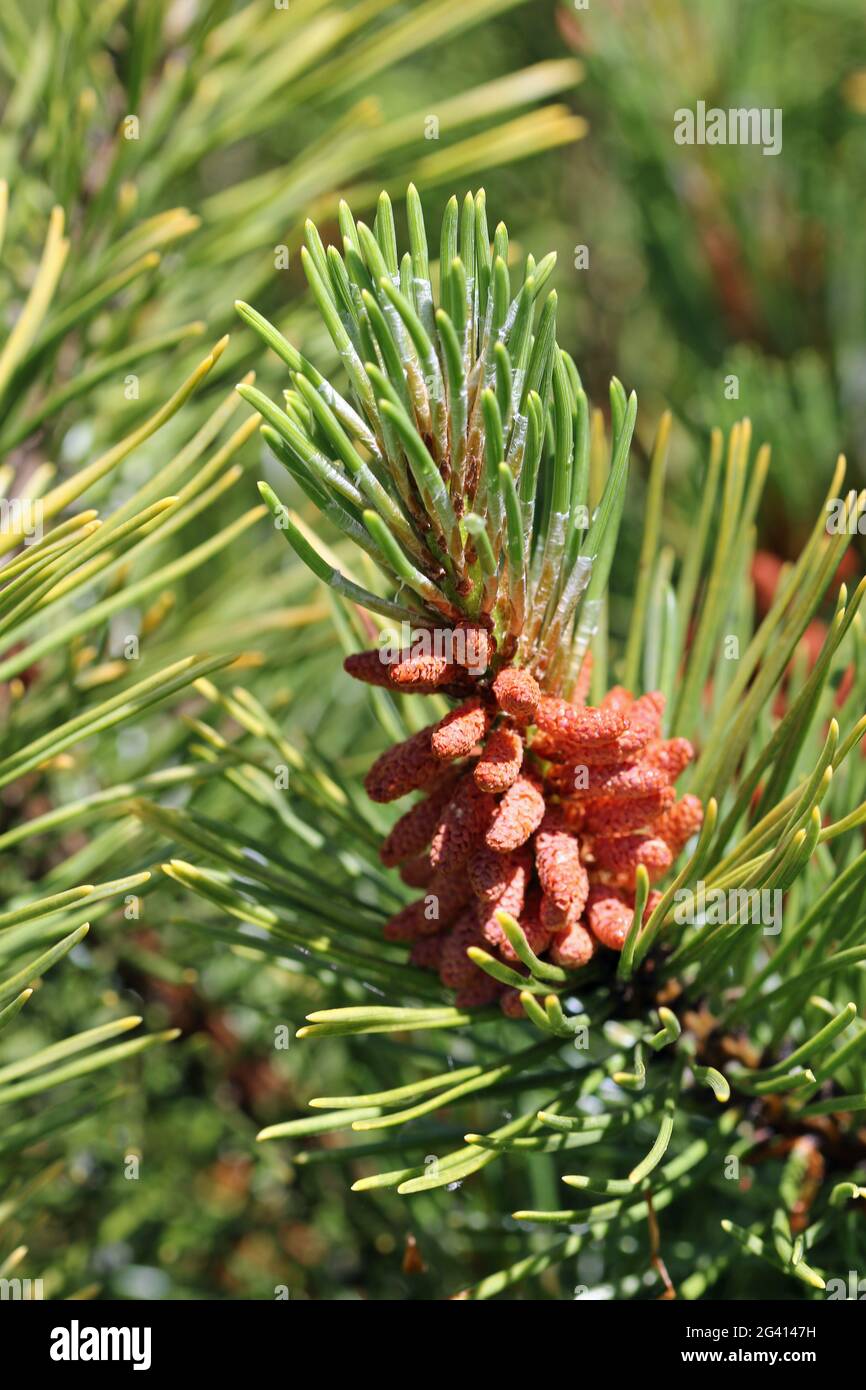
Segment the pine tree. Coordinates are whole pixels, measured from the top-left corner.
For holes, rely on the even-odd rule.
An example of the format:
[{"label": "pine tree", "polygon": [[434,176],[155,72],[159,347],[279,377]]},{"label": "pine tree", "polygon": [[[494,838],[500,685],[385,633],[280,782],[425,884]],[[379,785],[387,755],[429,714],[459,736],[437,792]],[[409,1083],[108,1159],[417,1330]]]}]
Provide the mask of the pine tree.
[{"label": "pine tree", "polygon": [[[607,1277],[622,1296],[635,1292],[648,1257],[623,1254],[622,1231],[643,1228],[659,1291],[693,1299],[721,1280],[738,1296],[757,1257],[788,1278],[787,1296],[814,1295],[862,1239],[851,1213],[863,1157],[857,1118],[863,1107],[862,916],[863,731],[862,592],[839,587],[819,658],[810,670],[797,655],[801,637],[832,585],[865,498],[841,494],[845,463],[837,461],[821,516],[762,624],[754,625],[747,574],[769,451],[752,452],[749,421],[712,437],[699,515],[684,555],[662,543],[669,416],[661,419],[652,449],[640,561],[625,623],[609,589],[626,496],[637,401],[612,382],[609,427],[587,399],[575,364],[556,344],[552,259],[527,257],[514,286],[505,226],[489,237],[483,193],[445,207],[436,295],[418,194],[409,189],[409,251],[399,258],[391,203],[383,194],[371,229],[341,206],[342,255],[308,224],[304,268],[348,380],[341,392],[248,305],[238,309],[290,370],[283,405],[244,385],[270,448],[329,525],[358,547],[357,578],[342,542],[338,556],[263,482],[260,492],[294,550],[344,602],[334,611],[341,633],[376,633],[369,614],[387,622],[379,648],[348,656],[347,671],[369,683],[378,720],[396,739],[365,779],[373,805],[328,762],[327,747],[293,757],[294,789],[321,831],[309,857],[294,852],[277,825],[251,861],[232,828],[150,805],[140,813],[217,866],[171,861],[168,875],[258,931],[257,948],[332,979],[348,1005],[311,1013],[303,1037],[391,1034],[425,1041],[416,1079],[361,1095],[316,1098],[314,1116],[268,1128],[262,1139],[352,1130],[365,1136],[357,1157],[387,1159],[354,1188],[426,1195],[504,1162],[527,1172],[538,1156],[591,1147],[578,1171],[561,1174],[579,1205],[553,1210],[518,1209],[504,1249],[525,1251],[462,1295],[486,1299],[602,1241]],[[424,1130],[425,1162],[410,1122],[506,1096],[512,1116],[434,1158],[437,1130]],[[281,732],[252,699],[209,689],[216,707],[277,748]],[[377,808],[419,789],[424,795],[394,826]],[[538,1251],[528,1231],[549,1224],[579,1229]],[[676,1232],[688,1232],[690,1254],[662,1252]],[[429,907],[404,904],[410,888],[431,888]],[[381,867],[400,863],[405,893]],[[372,987],[384,1002],[360,1003]]]}]

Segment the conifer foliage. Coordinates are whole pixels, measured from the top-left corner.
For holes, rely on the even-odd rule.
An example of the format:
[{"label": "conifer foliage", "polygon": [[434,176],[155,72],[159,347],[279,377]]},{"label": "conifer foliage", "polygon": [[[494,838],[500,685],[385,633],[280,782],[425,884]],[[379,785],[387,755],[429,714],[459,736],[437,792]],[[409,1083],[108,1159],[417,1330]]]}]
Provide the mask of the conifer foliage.
[{"label": "conifer foliage", "polygon": [[[397,737],[366,774],[370,811],[331,767],[324,782],[304,761],[298,791],[342,822],[334,842],[353,847],[367,868],[347,860],[342,891],[319,913],[286,914],[267,888],[268,866],[236,868],[209,843],[221,871],[173,860],[170,875],[303,956],[310,970],[336,970],[348,1007],[314,1012],[302,1036],[409,1032],[469,1032],[478,1060],[363,1095],[313,1099],[318,1116],[270,1127],[262,1139],[359,1130],[366,1162],[406,1124],[405,1151],[412,1152],[412,1120],[509,1093],[511,1117],[436,1159],[365,1174],[354,1185],[413,1194],[455,1186],[489,1164],[586,1147],[585,1172],[560,1175],[582,1204],[563,1210],[519,1210],[520,1223],[579,1227],[577,1232],[482,1279],[465,1296],[490,1297],[603,1239],[610,1278],[626,1289],[635,1272],[617,1242],[623,1227],[646,1224],[661,1294],[698,1297],[720,1278],[742,1283],[742,1262],[759,1258],[792,1281],[794,1295],[823,1290],[849,1224],[846,1206],[859,1200],[866,1021],[862,1018],[864,777],[857,749],[864,731],[861,594],[839,585],[820,656],[811,669],[795,656],[804,631],[828,593],[865,498],[841,492],[846,462],[837,461],[824,512],[761,625],[754,627],[747,576],[769,451],[752,452],[749,421],[711,438],[700,510],[684,554],[662,543],[669,416],[662,416],[650,454],[643,538],[627,623],[611,622],[609,582],[622,519],[638,403],[612,382],[609,426],[587,399],[575,363],[556,344],[552,258],[526,257],[517,275],[504,224],[489,234],[483,193],[446,205],[435,272],[416,191],[408,190],[409,250],[400,257],[390,200],[382,195],[372,229],[341,208],[342,249],[326,247],[309,223],[304,263],[314,298],[344,366],[345,386],[333,385],[247,304],[238,310],[289,368],[290,383],[279,406],[245,384],[270,449],[344,543],[335,552],[263,482],[259,488],[277,524],[303,561],[350,606],[335,613],[342,634],[375,632],[368,613],[386,622],[378,647],[349,653],[346,671],[369,686],[376,716]],[[659,1212],[712,1190],[696,1221],[707,1241],[679,1268],[658,1258]],[[150,808],[174,838],[200,844],[192,820]],[[376,808],[419,792],[421,798],[386,828]],[[403,878],[404,906],[386,907],[394,891],[370,855]],[[273,855],[288,886],[301,869],[282,848]],[[746,1184],[723,1181],[754,1158],[766,1158]],[[229,702],[215,701],[254,728],[239,694]],[[825,515],[839,498],[846,525],[828,529]],[[425,697],[436,717],[419,720],[409,695]],[[481,1040],[503,1028],[496,1061]],[[372,986],[388,1003],[358,1003]],[[437,969],[444,995],[423,982]]]}]

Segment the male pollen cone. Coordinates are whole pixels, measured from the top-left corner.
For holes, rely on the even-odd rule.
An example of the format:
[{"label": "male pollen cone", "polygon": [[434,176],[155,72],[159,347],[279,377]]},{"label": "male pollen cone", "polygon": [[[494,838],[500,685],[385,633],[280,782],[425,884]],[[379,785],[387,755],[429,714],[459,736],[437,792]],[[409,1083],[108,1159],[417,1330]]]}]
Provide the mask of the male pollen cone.
[{"label": "male pollen cone", "polygon": [[504,893],[511,874],[519,862],[518,855],[501,854],[491,849],[484,843],[472,854],[468,862],[468,873],[473,892],[482,903],[498,903]]},{"label": "male pollen cone", "polygon": [[434,728],[431,738],[432,750],[439,759],[450,760],[467,756],[485,735],[490,722],[487,709],[479,697],[472,697],[445,716]]},{"label": "male pollen cone", "polygon": [[[518,990],[504,987],[473,962],[466,951],[474,945],[522,974],[526,972],[495,914],[505,911],[518,922],[532,951],[568,971],[580,971],[599,951],[620,952],[633,919],[636,870],[642,864],[655,884],[702,826],[703,807],[691,793],[677,800],[674,783],[695,755],[688,739],[663,737],[664,696],[655,691],[636,697],[622,687],[612,687],[597,707],[588,705],[590,661],[585,659],[571,701],[542,690],[532,672],[512,665],[488,671],[495,647],[489,632],[467,621],[451,631],[445,658],[403,653],[384,666],[378,652],[362,652],[346,659],[346,669],[357,679],[407,693],[444,693],[460,701],[440,720],[387,750],[374,763],[364,782],[371,799],[386,804],[418,791],[422,798],[394,823],[379,852],[383,863],[424,896],[398,911],[385,926],[386,939],[410,943],[412,964],[436,971],[460,1007],[484,1006],[497,999],[508,1017],[523,1016]],[[645,922],[661,896],[653,891],[644,911]]]},{"label": "male pollen cone", "polygon": [[539,881],[544,895],[542,909],[543,919],[551,929],[557,923],[564,924],[570,911],[579,917],[588,896],[589,882],[587,871],[581,859],[578,841],[569,832],[561,815],[555,810],[548,810],[535,838],[535,860]]},{"label": "male pollen cone", "polygon": [[429,845],[442,813],[452,797],[455,778],[451,777],[403,815],[394,825],[380,848],[380,857],[385,867],[391,867],[416,856]]},{"label": "male pollen cone", "polygon": [[441,761],[433,754],[430,728],[426,728],[386,750],[375,762],[365,778],[365,788],[369,797],[375,802],[387,803],[428,785],[441,773]]},{"label": "male pollen cone", "polygon": [[530,875],[530,867],[528,861],[515,858],[512,862],[502,895],[495,902],[478,904],[477,914],[483,936],[487,944],[499,950],[505,959],[514,959],[507,954],[512,950],[502,927],[496,916],[496,912],[505,912],[522,923],[527,931],[530,914],[527,899],[527,885]]},{"label": "male pollen cone", "polygon": [[505,668],[498,673],[493,683],[493,692],[500,707],[504,713],[519,721],[529,721],[534,716],[541,697],[541,691],[538,684],[529,672],[518,668]]},{"label": "male pollen cone", "polygon": [[491,849],[506,853],[518,848],[525,843],[540,824],[546,809],[543,794],[538,783],[525,776],[520,776],[508,789],[499,801],[486,834],[486,842]]},{"label": "male pollen cone", "polygon": [[524,753],[523,741],[516,729],[501,726],[492,732],[475,766],[474,777],[477,786],[484,792],[494,793],[507,791],[516,781],[522,765]]},{"label": "male pollen cone", "polygon": [[437,870],[457,870],[462,867],[470,853],[481,840],[489,823],[494,810],[489,798],[481,792],[469,774],[464,774],[459,781],[450,800],[443,810],[432,838],[430,856],[431,862]]},{"label": "male pollen cone", "polygon": [[430,863],[429,854],[422,853],[399,864],[399,874],[402,882],[410,887],[419,888],[426,886],[434,875],[434,869]]}]

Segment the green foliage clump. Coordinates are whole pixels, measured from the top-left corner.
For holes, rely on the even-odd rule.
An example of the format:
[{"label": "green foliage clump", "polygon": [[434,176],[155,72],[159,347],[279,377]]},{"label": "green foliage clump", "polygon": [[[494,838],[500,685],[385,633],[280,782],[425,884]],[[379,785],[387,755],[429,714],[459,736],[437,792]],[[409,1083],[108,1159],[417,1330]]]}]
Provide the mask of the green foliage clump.
[{"label": "green foliage clump", "polygon": [[[240,402],[225,386],[243,372],[254,340],[221,340],[202,358],[203,318],[218,332],[232,316],[213,294],[214,277],[231,264],[236,292],[261,295],[282,314],[298,237],[298,217],[312,195],[325,214],[341,188],[399,176],[420,157],[433,181],[536,154],[579,137],[584,124],[552,99],[576,82],[580,66],[567,58],[500,75],[495,45],[447,100],[437,101],[437,141],[430,146],[413,61],[514,7],[513,0],[437,0],[421,13],[362,3],[223,4],[83,7],[14,1],[0,17],[0,177],[3,268],[0,362],[0,698],[4,727],[0,757],[0,878],[4,899],[0,945],[3,1032],[2,1271],[41,1269],[48,1296],[111,1279],[114,1292],[133,1292],[82,1233],[93,1204],[76,1146],[92,1144],[115,1179],[122,1155],[131,1094],[90,1075],[115,1062],[154,1106],[167,1076],[184,1091],[195,1085],[199,1061],[124,1062],[189,1022],[191,992],[215,1034],[235,1036],[216,1022],[225,985],[174,959],[152,932],[159,840],[129,808],[136,795],[185,796],[226,770],[226,758],[188,757],[200,733],[177,714],[202,702],[194,683],[236,659],[276,709],[285,703],[267,663],[291,631],[310,678],[293,705],[300,726],[323,720],[310,691],[329,647],[300,567],[274,583],[272,553],[242,542],[263,511],[246,492],[254,419],[237,420]],[[154,1209],[137,1186],[120,1182],[126,1198],[105,1239],[132,1237],[144,1266]],[[250,1119],[229,1107],[210,1142],[240,1143]],[[185,1264],[183,1288],[201,1294],[221,1286],[218,1272]],[[166,1153],[150,1197],[190,1185]],[[228,1217],[207,1242],[215,1251],[242,1238]],[[113,1041],[139,1022],[139,1009],[158,1031],[130,1042]],[[67,953],[66,973],[52,989],[30,990]],[[190,1247],[164,1205],[167,1248]],[[52,1245],[49,1213],[63,1212],[68,1238]],[[67,1158],[43,1183],[37,1171],[53,1153]],[[211,1057],[209,1075],[218,1090],[221,1063]],[[31,1219],[37,1193],[44,1219]]]},{"label": "green foliage clump", "polygon": [[[356,1180],[355,1190],[425,1194],[454,1187],[492,1164],[530,1171],[563,1149],[591,1148],[582,1172],[561,1174],[581,1205],[515,1210],[520,1226],[586,1227],[483,1278],[470,1295],[487,1298],[602,1240],[607,1278],[622,1293],[634,1292],[634,1261],[623,1257],[622,1230],[647,1223],[656,1278],[694,1299],[719,1282],[732,1297],[749,1287],[749,1257],[759,1257],[790,1280],[789,1297],[819,1292],[854,1232],[846,1206],[861,1195],[858,1117],[863,1105],[862,930],[864,776],[857,750],[866,724],[849,713],[863,707],[861,584],[851,596],[840,586],[819,658],[810,671],[793,657],[838,568],[865,500],[851,493],[844,506],[846,525],[828,535],[823,513],[763,622],[753,623],[748,582],[756,513],[769,462],[765,448],[751,456],[749,422],[713,439],[697,526],[684,556],[662,544],[666,428],[656,447],[631,622],[616,630],[606,617],[604,581],[622,510],[634,409],[613,385],[611,446],[598,448],[591,528],[577,548],[601,580],[594,608],[570,613],[562,644],[590,639],[599,670],[669,695],[665,734],[688,734],[700,752],[688,787],[706,803],[705,823],[689,858],[643,925],[638,910],[617,970],[568,974],[526,955],[523,1026],[455,1009],[442,991],[379,940],[379,926],[402,891],[383,878],[374,853],[383,819],[325,758],[295,759],[294,796],[317,810],[302,855],[273,830],[257,838],[252,865],[235,828],[152,807],[142,813],[177,839],[199,847],[213,866],[173,860],[169,875],[235,919],[258,928],[263,953],[304,959],[306,970],[332,977],[345,1005],[312,1013],[301,1036],[424,1035],[425,1062],[412,1082],[312,1100],[318,1115],[269,1127],[263,1139],[355,1131],[364,1140],[329,1152],[332,1162],[386,1158],[385,1166]],[[404,270],[397,290],[388,203],[371,232],[343,218],[350,290],[338,297],[343,262],[332,252],[317,266],[315,233],[307,267],[321,310],[347,365],[351,405],[261,319],[242,309],[294,373],[285,411],[254,396],[276,455],[345,534],[364,526],[367,573],[381,576],[367,592],[312,548],[306,535],[266,488],[277,523],[302,556],[351,605],[338,620],[345,639],[363,627],[356,605],[398,618],[407,587],[438,611],[460,591],[457,568],[484,524],[490,542],[489,593],[512,595],[513,576],[543,572],[545,525],[515,531],[516,551],[491,523],[493,489],[475,513],[444,503],[452,473],[436,440],[458,459],[473,426],[447,346],[487,316],[500,327],[497,413],[490,410],[497,481],[519,495],[530,458],[529,518],[546,514],[537,501],[589,472],[580,459],[581,437],[604,438],[601,416],[578,404],[579,379],[549,334],[549,307],[512,361],[506,343],[535,263],[510,309],[490,308],[492,278],[464,275],[465,260],[448,256],[434,339],[420,317],[433,315],[426,276]],[[401,516],[406,542],[352,495],[365,460]],[[538,397],[537,453],[510,454],[508,427],[529,402],[525,373]],[[437,539],[420,562],[444,575],[436,597],[406,568],[424,512]],[[277,748],[280,734],[247,699],[214,695],[216,706]],[[748,905],[763,893],[784,895],[784,934],[763,933]],[[486,1118],[446,1153],[447,1122],[459,1101]],[[795,1136],[790,1153],[749,1168],[749,1186],[725,1180],[750,1158],[773,1153],[776,1133]],[[399,698],[378,689],[375,706],[388,732],[407,731]],[[565,445],[563,402],[589,420]],[[658,1217],[680,1252],[658,1264]],[[478,201],[463,204],[478,268]],[[532,1241],[494,1221],[506,1252]],[[822,1178],[804,1198],[812,1151]],[[841,492],[844,459],[829,484],[828,503]],[[444,414],[442,429],[424,427],[438,403]],[[499,1097],[508,1097],[508,1122],[494,1121]],[[723,911],[705,909],[709,893],[725,895]],[[447,545],[452,511],[460,547]],[[353,340],[371,349],[362,368]],[[420,374],[429,394],[411,395]],[[461,611],[477,612],[472,589]]]}]

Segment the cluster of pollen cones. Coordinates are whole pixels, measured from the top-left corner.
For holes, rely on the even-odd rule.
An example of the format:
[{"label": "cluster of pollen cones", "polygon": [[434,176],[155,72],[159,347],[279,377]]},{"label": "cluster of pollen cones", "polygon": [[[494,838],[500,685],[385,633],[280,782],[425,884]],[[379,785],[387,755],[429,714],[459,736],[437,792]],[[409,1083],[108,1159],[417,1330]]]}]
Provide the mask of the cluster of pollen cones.
[{"label": "cluster of pollen cones", "polygon": [[[501,985],[473,963],[466,951],[476,945],[523,974],[522,966],[495,913],[502,910],[518,921],[533,952],[567,970],[580,970],[600,948],[620,951],[633,918],[636,869],[643,864],[652,883],[664,875],[703,819],[701,802],[689,794],[677,800],[673,784],[694,755],[686,738],[661,739],[664,697],[654,692],[636,698],[622,687],[611,688],[598,708],[585,705],[591,662],[587,655],[572,701],[543,692],[528,670],[504,666],[492,680],[477,672],[487,670],[491,644],[487,632],[474,628],[472,667],[436,656],[401,653],[388,660],[378,649],[349,656],[344,667],[355,678],[406,693],[444,692],[462,701],[442,719],[383,752],[368,772],[364,785],[371,799],[384,804],[420,792],[424,794],[395,824],[380,848],[382,861],[422,894],[385,924],[386,939],[411,943],[412,963],[437,971],[462,1008],[491,1003],[497,996],[505,1014],[523,1017],[518,991]],[[651,891],[646,915],[659,898]]]}]

